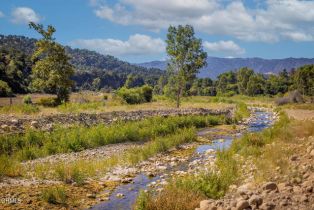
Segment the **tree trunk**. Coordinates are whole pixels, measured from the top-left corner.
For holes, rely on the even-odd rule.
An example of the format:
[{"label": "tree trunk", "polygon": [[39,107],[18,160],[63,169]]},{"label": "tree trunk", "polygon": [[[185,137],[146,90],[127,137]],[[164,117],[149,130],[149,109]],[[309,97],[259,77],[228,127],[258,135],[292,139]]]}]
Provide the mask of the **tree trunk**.
[{"label": "tree trunk", "polygon": [[180,83],[179,88],[177,94],[176,104],[176,108],[179,108],[180,106],[180,99],[182,92],[182,87]]}]

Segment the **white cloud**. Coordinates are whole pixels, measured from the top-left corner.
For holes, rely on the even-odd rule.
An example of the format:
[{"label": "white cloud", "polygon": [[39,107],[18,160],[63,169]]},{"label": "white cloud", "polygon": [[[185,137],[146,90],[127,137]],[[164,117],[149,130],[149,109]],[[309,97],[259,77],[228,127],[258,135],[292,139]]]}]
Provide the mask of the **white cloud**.
[{"label": "white cloud", "polygon": [[314,35],[307,34],[300,32],[285,32],[287,33],[283,33],[283,36],[287,37],[289,39],[293,40],[297,42],[308,41],[314,41]]},{"label": "white cloud", "polygon": [[3,12],[1,10],[0,12],[0,18],[1,18],[5,16]]},{"label": "white cloud", "polygon": [[77,47],[85,48],[90,50],[94,50],[100,53],[104,54],[108,54],[116,56],[131,55],[135,55],[160,54],[165,51],[165,45],[164,41],[159,38],[155,39],[149,36],[140,34],[136,34],[130,36],[128,40],[124,41],[115,39],[88,39],[86,40],[82,39],[76,40],[71,43],[72,46]]},{"label": "white cloud", "polygon": [[28,7],[17,7],[19,8],[15,8],[12,12],[12,22],[18,24],[28,24],[29,22],[33,22],[37,23],[40,22],[40,16],[32,9]]},{"label": "white cloud", "polygon": [[[120,0],[115,5],[109,5],[103,2],[94,5],[95,9],[95,14],[99,17],[123,25],[139,25],[152,30],[166,29],[170,24],[174,25],[181,24],[192,24],[198,30],[208,34],[229,35],[241,40],[250,41],[276,42],[284,38],[296,41],[311,41],[314,35],[314,1],[298,0],[268,0],[264,2],[262,7],[258,5],[253,9],[245,7],[244,1],[204,0]],[[297,34],[301,31],[303,35]]]},{"label": "white cloud", "polygon": [[215,53],[222,53],[228,55],[228,56],[233,55],[241,55],[245,53],[245,49],[242,48],[232,41],[225,41],[211,42],[205,41],[204,44],[205,49],[207,49],[207,51]]}]

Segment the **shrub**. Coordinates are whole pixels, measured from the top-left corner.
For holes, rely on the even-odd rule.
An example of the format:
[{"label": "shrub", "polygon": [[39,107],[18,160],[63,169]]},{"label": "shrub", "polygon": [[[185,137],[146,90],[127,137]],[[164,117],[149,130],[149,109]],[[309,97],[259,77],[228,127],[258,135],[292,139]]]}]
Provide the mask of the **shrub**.
[{"label": "shrub", "polygon": [[278,106],[287,104],[292,103],[304,103],[304,99],[301,94],[298,90],[297,90],[290,92],[288,95],[288,96],[280,98],[276,100],[276,103]]},{"label": "shrub", "polygon": [[104,101],[108,100],[108,95],[104,95],[103,98],[103,100],[106,100]]},{"label": "shrub", "polygon": [[25,97],[24,95],[23,102],[25,104],[32,104],[32,100],[30,95],[26,95]]},{"label": "shrub", "polygon": [[45,107],[56,107],[56,106],[60,105],[60,104],[57,98],[55,97],[45,97],[47,98],[42,98],[39,100],[39,104]]},{"label": "shrub", "polygon": [[7,83],[1,80],[0,81],[0,97],[4,97],[9,96],[12,94],[12,90],[11,89]]},{"label": "shrub", "polygon": [[148,102],[151,102],[153,94],[152,96],[153,89],[149,86],[147,85],[143,85],[145,86],[134,88],[128,88],[124,87],[120,88],[117,92],[117,95],[121,97],[129,104],[136,104]]},{"label": "shrub", "polygon": [[20,176],[21,174],[21,167],[17,161],[6,155],[1,155],[0,158],[0,179],[5,176],[13,177]]},{"label": "shrub", "polygon": [[50,187],[42,191],[42,199],[47,202],[51,204],[60,204],[65,205],[67,200],[67,195],[64,187],[58,186],[54,187]]},{"label": "shrub", "polygon": [[78,184],[78,185],[82,185],[86,179],[85,173],[82,170],[77,164],[69,166],[66,166],[65,164],[61,164],[57,166],[55,170],[55,174],[58,180],[64,181],[66,183],[70,183],[74,182]]},{"label": "shrub", "polygon": [[151,102],[153,97],[153,88],[151,86],[145,85],[142,87],[142,92],[146,102]]}]

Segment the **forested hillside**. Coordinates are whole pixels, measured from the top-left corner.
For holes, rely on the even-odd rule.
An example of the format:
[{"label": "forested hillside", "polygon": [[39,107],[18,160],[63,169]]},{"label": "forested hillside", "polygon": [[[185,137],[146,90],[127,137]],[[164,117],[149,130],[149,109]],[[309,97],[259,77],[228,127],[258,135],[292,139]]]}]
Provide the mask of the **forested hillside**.
[{"label": "forested hillside", "polygon": [[[133,74],[135,76],[140,78],[140,81],[150,84],[155,84],[158,79],[163,73],[162,71],[158,69],[141,67],[119,60],[113,56],[100,54],[89,50],[73,49],[69,47],[66,47],[66,51],[71,58],[71,63],[75,66],[76,72],[73,78],[76,83],[75,89],[81,88],[90,89],[96,88],[95,84],[94,80],[98,81],[97,88],[108,88],[108,89],[121,87],[125,82],[129,74]],[[30,79],[29,77],[31,70],[32,63],[30,57],[34,51],[36,39],[29,38],[22,36],[9,35],[9,36],[0,35],[0,79],[8,83],[14,93],[24,93],[28,91],[27,87]]]},{"label": "forested hillside", "polygon": [[[200,69],[198,77],[204,78],[209,77],[213,79],[217,78],[221,74],[228,71],[232,70],[236,70],[245,67],[247,67],[254,70],[255,72],[263,74],[273,73],[277,74],[281,71],[285,69],[289,71],[292,69],[296,69],[300,67],[305,65],[314,64],[314,58],[296,58],[274,59],[250,58],[227,58],[207,57],[207,63],[208,65]],[[160,69],[165,70],[167,66],[167,61],[151,61],[153,62],[142,63],[136,65],[148,68],[156,68]]]}]

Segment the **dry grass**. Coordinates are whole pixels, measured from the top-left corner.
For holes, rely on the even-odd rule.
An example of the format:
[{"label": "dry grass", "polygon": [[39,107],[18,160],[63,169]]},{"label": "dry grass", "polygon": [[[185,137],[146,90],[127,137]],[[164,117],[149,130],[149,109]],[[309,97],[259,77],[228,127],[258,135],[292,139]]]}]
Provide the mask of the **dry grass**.
[{"label": "dry grass", "polygon": [[[157,196],[156,196],[144,194],[141,194],[134,209],[137,210],[142,210],[146,209],[153,210],[190,210],[194,209],[198,207],[200,201],[206,199],[206,197],[202,194],[185,189],[179,188],[173,188],[175,189],[167,190],[166,188],[165,193],[158,194]],[[141,197],[142,196],[145,198],[141,199]],[[145,202],[146,203],[141,203],[141,202]]]},{"label": "dry grass", "polygon": [[[10,98],[0,98],[0,107],[3,106],[1,114],[28,115],[49,115],[61,113],[95,113],[119,111],[151,110],[154,109],[165,109],[176,108],[176,103],[163,97],[157,96],[154,98],[153,102],[140,104],[129,105],[114,97],[110,94],[98,92],[86,91],[85,92],[73,93],[70,96],[70,102],[55,108],[36,106],[36,108],[40,108],[35,112],[25,112],[22,108],[24,95],[18,95],[12,99],[14,105],[10,106]],[[199,108],[218,109],[234,107],[235,100],[224,98],[221,100],[215,97],[199,96],[182,98],[181,108]],[[45,94],[30,94],[32,100],[35,104],[42,98],[50,97],[53,95]],[[104,100],[104,96],[108,96],[108,100]]]}]

